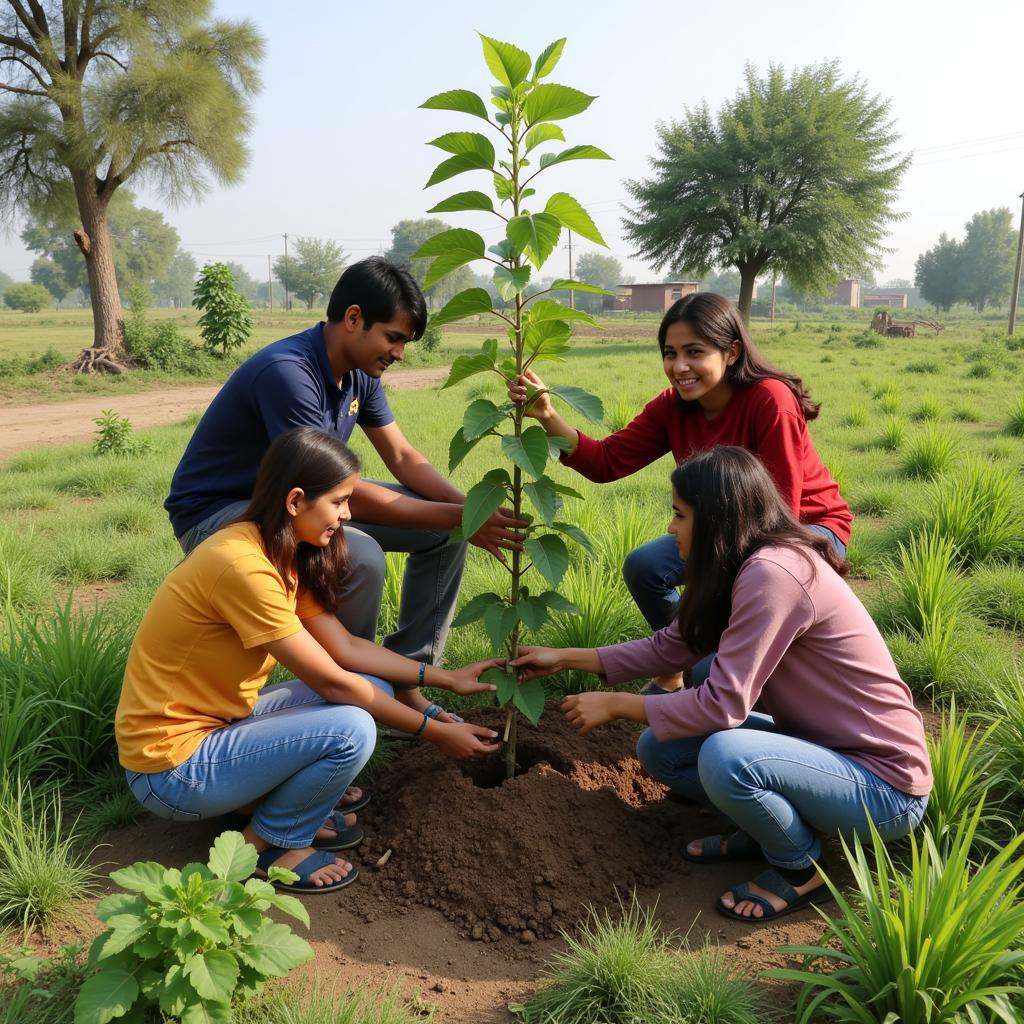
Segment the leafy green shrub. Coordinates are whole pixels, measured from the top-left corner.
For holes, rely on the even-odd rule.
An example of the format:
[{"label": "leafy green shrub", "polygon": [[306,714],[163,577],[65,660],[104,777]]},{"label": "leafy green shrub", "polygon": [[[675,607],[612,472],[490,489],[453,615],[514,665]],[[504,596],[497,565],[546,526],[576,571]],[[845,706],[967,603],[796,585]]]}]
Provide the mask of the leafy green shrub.
[{"label": "leafy green shrub", "polygon": [[53,296],[44,285],[29,283],[16,283],[7,287],[3,294],[3,300],[8,308],[29,313],[36,313],[46,308],[55,301]]},{"label": "leafy green shrub", "polygon": [[903,464],[903,471],[909,476],[914,477],[933,478],[950,467],[960,452],[960,443],[956,436],[928,421],[923,431],[912,439],[906,449]]},{"label": "leafy green shrub", "polygon": [[98,969],[81,988],[75,1006],[76,1024],[103,1024],[124,1017],[137,1021],[156,1009],[185,1021],[229,1021],[232,1000],[256,995],[269,977],[281,977],[313,956],[313,950],[286,925],[267,920],[264,914],[271,906],[309,925],[308,913],[297,898],[277,892],[270,881],[295,881],[295,873],[271,866],[268,881],[252,878],[258,854],[239,832],[225,832],[214,841],[207,866],[193,863],[180,870],[142,861],[110,874],[113,882],[130,892],[108,896],[98,903],[96,914],[108,927],[90,946],[89,967]]},{"label": "leafy green shrub", "polygon": [[991,566],[979,568],[973,573],[971,599],[973,610],[985,621],[993,625],[1024,633],[1024,569],[1013,566]]},{"label": "leafy green shrub", "polygon": [[67,916],[77,900],[91,896],[95,889],[88,851],[81,850],[76,823],[68,823],[63,815],[60,798],[56,790],[38,793],[26,782],[9,778],[0,787],[0,924],[14,924],[26,932],[36,925],[45,927]]},{"label": "leafy green shrub", "polygon": [[1007,432],[1013,436],[1020,437],[1024,437],[1024,395],[1021,395],[1011,408],[1010,415],[1007,426]]},{"label": "leafy green shrub", "polygon": [[565,935],[566,950],[556,954],[545,970],[549,984],[538,991],[527,1004],[510,1007],[525,1024],[733,1024],[756,1024],[765,1018],[751,982],[740,975],[722,952],[707,946],[689,955],[677,953],[670,940],[659,933],[652,909],[643,909],[634,897],[618,921],[594,911],[579,927],[577,936]]},{"label": "leafy green shrub", "polygon": [[144,324],[141,330],[125,328],[125,347],[138,365],[144,368],[179,375],[200,376],[212,373],[215,368],[207,353],[194,344],[172,321],[164,321]]},{"label": "leafy green shrub", "polygon": [[205,265],[201,270],[193,291],[193,305],[203,311],[197,323],[207,351],[214,352],[219,348],[223,355],[246,344],[253,326],[249,303],[236,289],[232,273],[226,264],[219,262]]},{"label": "leafy green shrub", "polygon": [[880,335],[870,330],[866,330],[854,335],[853,340],[855,347],[862,349],[876,349],[883,347],[883,341]]},{"label": "leafy green shrub", "polygon": [[7,378],[16,376],[37,374],[63,365],[67,360],[61,353],[52,347],[48,347],[42,354],[25,357],[16,357],[4,359],[0,359],[0,378]]},{"label": "leafy green shrub", "polygon": [[133,427],[128,417],[119,416],[111,409],[101,410],[101,415],[92,421],[98,426],[93,443],[93,450],[98,455],[132,456],[147,451],[151,447],[148,441],[135,436]]},{"label": "leafy green shrub", "polygon": [[428,324],[417,344],[424,351],[428,353],[434,353],[439,349],[443,336],[441,328],[431,321]]},{"label": "leafy green shrub", "polygon": [[897,871],[877,831],[872,827],[872,858],[855,836],[853,847],[842,843],[853,874],[854,897],[848,900],[840,888],[826,878],[840,912],[830,919],[818,946],[783,947],[782,952],[806,958],[804,968],[768,970],[769,977],[803,983],[796,1007],[797,1024],[830,1020],[862,1024],[953,1024],[999,1020],[1009,1022],[1017,1020],[1011,1000],[1021,996],[1019,965],[1024,959],[1020,942],[1024,929],[1024,901],[1019,900],[1024,861],[1018,854],[1024,834],[1012,838],[992,859],[975,869],[972,857],[982,805],[958,822],[943,854],[926,828],[920,842],[912,835],[908,876]]}]

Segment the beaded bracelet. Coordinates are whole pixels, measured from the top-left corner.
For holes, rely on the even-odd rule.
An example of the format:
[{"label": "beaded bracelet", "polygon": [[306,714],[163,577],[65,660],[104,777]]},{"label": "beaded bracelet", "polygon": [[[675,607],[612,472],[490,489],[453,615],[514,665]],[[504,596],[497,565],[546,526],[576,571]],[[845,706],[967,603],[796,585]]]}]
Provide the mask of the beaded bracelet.
[{"label": "beaded bracelet", "polygon": [[419,666],[418,683],[417,685],[421,686],[424,684],[427,667],[427,661],[422,661]]},{"label": "beaded bracelet", "polygon": [[429,717],[426,713],[425,715],[424,713],[422,721],[419,727],[413,735],[417,737],[421,735],[426,727]]}]

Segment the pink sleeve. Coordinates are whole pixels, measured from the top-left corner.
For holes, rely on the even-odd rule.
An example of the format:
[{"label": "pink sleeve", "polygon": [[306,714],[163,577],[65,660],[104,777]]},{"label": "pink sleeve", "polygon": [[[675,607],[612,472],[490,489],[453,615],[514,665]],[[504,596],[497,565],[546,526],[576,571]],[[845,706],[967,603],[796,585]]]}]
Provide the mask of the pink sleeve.
[{"label": "pink sleeve", "polygon": [[649,675],[673,673],[692,666],[699,658],[682,640],[676,624],[672,623],[650,637],[596,649],[602,666],[602,673],[610,685]]},{"label": "pink sleeve", "polygon": [[734,584],[731,614],[708,678],[702,686],[663,696],[649,696],[644,699],[645,714],[658,740],[704,735],[738,726],[748,717],[764,685],[795,638],[810,626],[814,617],[813,606],[803,586],[784,568],[773,562],[760,559],[755,555],[743,565]]}]

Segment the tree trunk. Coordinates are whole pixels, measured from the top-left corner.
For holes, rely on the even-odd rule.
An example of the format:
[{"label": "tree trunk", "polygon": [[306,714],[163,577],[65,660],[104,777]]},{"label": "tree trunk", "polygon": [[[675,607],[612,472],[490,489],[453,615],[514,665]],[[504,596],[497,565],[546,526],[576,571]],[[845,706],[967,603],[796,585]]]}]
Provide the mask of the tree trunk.
[{"label": "tree trunk", "polygon": [[94,320],[94,337],[93,348],[106,350],[114,357],[120,352],[122,344],[122,310],[113,259],[112,246],[107,219],[109,197],[98,194],[93,176],[80,178],[76,174],[75,191],[83,227],[74,232],[74,237],[85,259],[88,277],[90,297]]},{"label": "tree trunk", "polygon": [[741,282],[738,305],[739,312],[745,324],[749,326],[753,295],[758,270],[749,267],[745,268],[739,267],[741,275]]}]

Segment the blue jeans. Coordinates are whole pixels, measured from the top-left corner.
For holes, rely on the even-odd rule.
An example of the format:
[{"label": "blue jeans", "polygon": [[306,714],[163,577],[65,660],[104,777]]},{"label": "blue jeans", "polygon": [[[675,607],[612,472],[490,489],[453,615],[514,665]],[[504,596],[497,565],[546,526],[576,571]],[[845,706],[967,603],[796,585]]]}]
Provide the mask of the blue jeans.
[{"label": "blue jeans", "polygon": [[884,841],[899,838],[913,830],[924,816],[928,798],[903,793],[861,765],[831,749],[777,732],[771,717],[753,712],[741,726],[704,736],[658,741],[650,728],[640,736],[636,755],[648,773],[685,798],[714,806],[760,846],[766,861],[777,867],[795,869],[807,867],[822,856],[819,834],[867,837],[869,816]]},{"label": "blue jeans", "polygon": [[[306,848],[375,749],[377,727],[371,715],[362,708],[328,702],[298,679],[264,687],[251,714],[207,735],[190,758],[177,767],[158,773],[125,772],[129,787],[142,806],[159,817],[176,821],[194,821],[220,815],[257,800],[261,801],[251,821],[254,832],[271,845],[284,848]],[[364,677],[392,697],[394,688],[375,676]]]},{"label": "blue jeans", "polygon": [[[440,662],[457,602],[468,547],[466,543],[448,543],[449,530],[390,526],[363,522],[349,522],[344,528],[349,558],[348,570],[339,585],[336,615],[350,633],[375,642],[386,573],[385,552],[407,552],[396,630],[381,640],[382,646],[417,661]],[[246,509],[248,501],[237,501],[214,513],[181,535],[177,540],[186,554]],[[394,483],[374,482],[378,485],[408,497],[422,498],[416,493]]]}]

